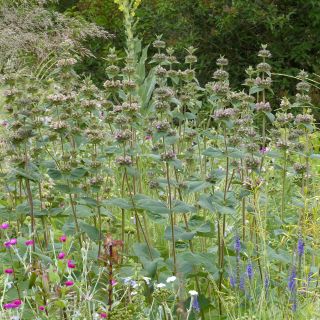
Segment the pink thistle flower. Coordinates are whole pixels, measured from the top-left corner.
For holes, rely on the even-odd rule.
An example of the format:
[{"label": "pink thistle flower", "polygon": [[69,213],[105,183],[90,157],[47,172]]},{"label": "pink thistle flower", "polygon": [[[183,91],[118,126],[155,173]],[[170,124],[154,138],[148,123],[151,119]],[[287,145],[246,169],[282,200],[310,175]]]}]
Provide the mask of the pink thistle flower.
[{"label": "pink thistle flower", "polygon": [[38,308],[40,311],[44,311],[45,310],[45,306],[39,306]]},{"label": "pink thistle flower", "polygon": [[60,242],[66,242],[67,238],[66,235],[63,235],[59,238]]},{"label": "pink thistle flower", "polygon": [[3,307],[5,308],[3,309],[10,309],[19,308],[21,306],[22,302],[21,300],[17,299],[18,300],[14,300],[11,302],[6,304],[5,303]]},{"label": "pink thistle flower", "polygon": [[25,245],[28,246],[32,246],[34,243],[34,241],[32,240],[27,240],[26,242],[25,240]]},{"label": "pink thistle flower", "polygon": [[15,238],[11,239],[10,240],[5,242],[4,245],[4,246],[8,248],[11,247],[11,246],[16,244],[17,243],[17,239]]},{"label": "pink thistle flower", "polygon": [[11,246],[11,245],[10,241],[6,241],[5,243],[4,241],[4,246],[8,248],[12,247]]},{"label": "pink thistle flower", "polygon": [[100,313],[100,317],[103,318],[107,318],[107,313]]},{"label": "pink thistle flower", "polygon": [[72,260],[68,260],[67,264],[69,268],[73,269],[77,266],[76,265]]},{"label": "pink thistle flower", "polygon": [[4,230],[9,228],[9,223],[3,223],[0,225],[0,229],[3,229]]},{"label": "pink thistle flower", "polygon": [[18,308],[22,303],[22,301],[18,299],[11,302],[16,306],[14,307]]},{"label": "pink thistle flower", "polygon": [[11,238],[13,239],[9,239],[11,240],[9,241],[11,245],[13,245],[17,244],[17,239],[15,238]]},{"label": "pink thistle flower", "polygon": [[65,259],[64,258],[66,254],[64,252],[60,252],[57,257],[58,257],[59,260]]},{"label": "pink thistle flower", "polygon": [[14,270],[12,268],[8,268],[7,270],[6,268],[4,272],[7,274],[13,274]]},{"label": "pink thistle flower", "polygon": [[66,286],[69,287],[74,285],[74,282],[71,280],[67,280],[65,283]]}]

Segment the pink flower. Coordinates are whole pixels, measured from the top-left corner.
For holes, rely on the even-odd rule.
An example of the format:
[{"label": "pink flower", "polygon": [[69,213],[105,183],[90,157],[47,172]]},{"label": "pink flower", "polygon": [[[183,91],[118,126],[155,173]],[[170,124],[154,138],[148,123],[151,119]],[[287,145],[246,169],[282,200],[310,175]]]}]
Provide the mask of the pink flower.
[{"label": "pink flower", "polygon": [[8,248],[11,247],[11,246],[16,244],[17,243],[17,239],[15,238],[11,239],[10,240],[5,242],[4,245],[4,246]]},{"label": "pink flower", "polygon": [[269,150],[269,148],[267,147],[261,147],[260,149],[260,153],[263,154],[267,153]]},{"label": "pink flower", "polygon": [[17,307],[19,307],[22,303],[22,301],[18,299],[11,302]]},{"label": "pink flower", "polygon": [[100,317],[103,318],[107,318],[107,313],[100,313]]},{"label": "pink flower", "polygon": [[41,311],[44,311],[45,310],[45,306],[39,306],[39,308],[37,308]]},{"label": "pink flower", "polygon": [[67,287],[75,285],[73,284],[75,283],[71,280],[67,280],[65,283],[65,284]]},{"label": "pink flower", "polygon": [[10,238],[10,244],[13,245],[17,244],[17,239],[16,238],[12,238],[11,240]]},{"label": "pink flower", "polygon": [[114,279],[111,280],[111,285],[114,286],[117,284],[117,281]]},{"label": "pink flower", "polygon": [[146,137],[145,135],[145,140],[151,140],[152,138],[152,136],[151,135],[147,135]]},{"label": "pink flower", "polygon": [[4,244],[4,246],[8,248],[12,246],[11,245],[10,241],[6,241]]},{"label": "pink flower", "polygon": [[11,274],[15,271],[11,268],[8,268],[7,270],[6,268],[4,272],[7,274]]},{"label": "pink flower", "polygon": [[60,252],[58,255],[58,259],[60,260],[64,259],[64,258],[66,254],[64,252]]},{"label": "pink flower", "polygon": [[28,246],[32,246],[34,243],[34,241],[32,240],[27,240],[26,242],[25,240],[25,245]]},{"label": "pink flower", "polygon": [[68,260],[67,264],[69,268],[73,269],[74,267],[75,269],[76,265],[72,260]]},{"label": "pink flower", "polygon": [[9,228],[9,223],[3,223],[0,225],[0,229],[3,229],[4,230]]},{"label": "pink flower", "polygon": [[21,300],[17,299],[18,300],[14,300],[11,302],[6,304],[5,303],[3,307],[6,309],[10,309],[19,308],[21,306],[22,302]]},{"label": "pink flower", "polygon": [[63,235],[59,238],[60,242],[66,242],[67,238],[66,235]]}]

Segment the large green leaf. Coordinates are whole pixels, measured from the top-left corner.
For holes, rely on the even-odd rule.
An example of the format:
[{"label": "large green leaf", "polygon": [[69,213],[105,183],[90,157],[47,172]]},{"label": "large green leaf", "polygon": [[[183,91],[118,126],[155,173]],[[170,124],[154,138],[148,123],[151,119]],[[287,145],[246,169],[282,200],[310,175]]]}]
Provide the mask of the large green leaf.
[{"label": "large green leaf", "polygon": [[90,239],[94,241],[98,241],[99,239],[99,230],[95,227],[88,224],[82,221],[79,222],[79,227],[81,231],[86,233],[89,237]]},{"label": "large green leaf", "polygon": [[[183,229],[183,228],[176,226],[174,226],[174,233],[175,241],[184,240],[192,240],[196,233],[194,232],[188,232]],[[171,226],[168,226],[165,230],[165,239],[171,241],[172,241]]]}]

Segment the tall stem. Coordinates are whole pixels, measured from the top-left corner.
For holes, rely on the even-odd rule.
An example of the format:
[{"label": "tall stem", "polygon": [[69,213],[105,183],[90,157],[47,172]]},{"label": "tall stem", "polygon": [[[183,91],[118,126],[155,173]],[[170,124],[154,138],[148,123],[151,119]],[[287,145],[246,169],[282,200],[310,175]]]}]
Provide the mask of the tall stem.
[{"label": "tall stem", "polygon": [[166,174],[168,189],[168,201],[170,213],[171,234],[172,242],[172,246],[173,266],[173,274],[176,275],[177,268],[176,265],[177,265],[176,258],[175,239],[174,228],[174,219],[172,211],[172,195],[171,191],[170,174],[169,165],[167,161],[166,163]]}]

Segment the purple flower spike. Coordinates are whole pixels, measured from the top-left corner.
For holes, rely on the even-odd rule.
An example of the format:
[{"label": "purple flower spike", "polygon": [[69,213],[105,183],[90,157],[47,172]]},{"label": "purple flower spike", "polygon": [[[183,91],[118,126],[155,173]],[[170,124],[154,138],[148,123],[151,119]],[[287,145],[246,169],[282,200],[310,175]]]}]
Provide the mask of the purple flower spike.
[{"label": "purple flower spike", "polygon": [[198,299],[198,297],[199,296],[195,295],[191,298],[193,298],[192,305],[193,310],[198,313],[199,311],[200,313],[200,307]]},{"label": "purple flower spike", "polygon": [[240,237],[238,236],[236,236],[234,245],[235,251],[239,254],[241,250],[241,246]]},{"label": "purple flower spike", "polygon": [[231,275],[229,279],[231,287],[234,288],[236,287],[236,281],[234,277],[232,276]]},{"label": "purple flower spike", "polygon": [[241,291],[245,291],[245,278],[242,276],[240,279],[239,288]]},{"label": "purple flower spike", "polygon": [[304,243],[302,239],[300,238],[299,237],[297,248],[298,254],[300,258],[303,254],[304,252]]},{"label": "purple flower spike", "polygon": [[251,263],[250,262],[247,266],[247,275],[250,281],[251,280],[252,280],[254,272],[253,271],[253,267]]},{"label": "purple flower spike", "polygon": [[296,276],[297,276],[296,272],[296,268],[294,266],[293,268],[288,281],[288,288],[291,293],[295,290],[296,282]]}]

